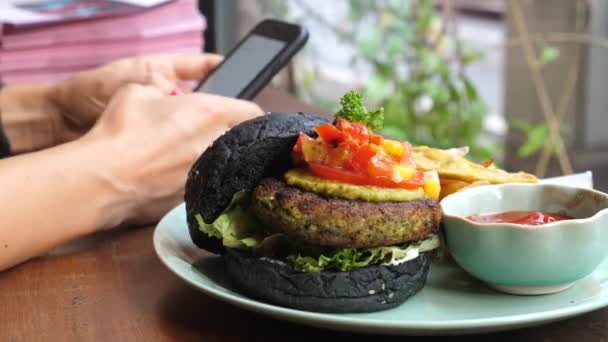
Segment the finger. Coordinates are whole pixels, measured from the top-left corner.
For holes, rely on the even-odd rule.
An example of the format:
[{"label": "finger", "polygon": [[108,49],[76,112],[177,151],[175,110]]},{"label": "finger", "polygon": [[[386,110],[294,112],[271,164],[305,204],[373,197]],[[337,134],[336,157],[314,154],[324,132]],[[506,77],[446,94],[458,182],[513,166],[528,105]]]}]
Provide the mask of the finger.
[{"label": "finger", "polygon": [[226,120],[229,127],[233,127],[246,120],[262,115],[264,113],[257,104],[249,101],[225,97],[216,95],[204,94],[203,96],[207,102],[207,105],[212,107],[213,111],[220,113]]},{"label": "finger", "polygon": [[154,86],[146,86],[136,83],[128,83],[117,90],[111,100],[119,101],[126,98],[132,98],[145,99],[158,98],[165,95],[161,90]]},{"label": "finger", "polygon": [[173,62],[174,73],[178,79],[183,81],[194,80],[199,80],[205,78],[223,59],[222,55],[212,54],[201,54],[199,55],[178,55],[174,57]]},{"label": "finger", "polygon": [[169,80],[160,73],[155,72],[150,75],[150,84],[156,87],[164,93],[172,96],[181,95],[182,92],[179,86]]}]

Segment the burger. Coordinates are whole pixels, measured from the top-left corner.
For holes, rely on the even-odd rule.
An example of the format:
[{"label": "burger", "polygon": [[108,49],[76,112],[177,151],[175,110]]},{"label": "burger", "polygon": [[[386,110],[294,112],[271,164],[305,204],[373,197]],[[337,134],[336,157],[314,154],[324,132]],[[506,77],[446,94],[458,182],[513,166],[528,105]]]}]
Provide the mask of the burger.
[{"label": "burger", "polygon": [[437,200],[440,191],[437,173],[418,171],[411,155],[411,144],[390,139],[375,133],[380,129],[383,118],[383,110],[369,111],[363,106],[361,94],[349,91],[341,100],[342,107],[332,121],[317,115],[301,113],[271,113],[242,123],[226,132],[203,153],[190,170],[186,185],[185,200],[189,232],[192,240],[199,247],[222,257],[227,274],[237,288],[248,296],[275,305],[316,312],[368,312],[388,309],[399,305],[421,290],[425,285],[433,252],[439,247],[438,229],[440,212]]}]

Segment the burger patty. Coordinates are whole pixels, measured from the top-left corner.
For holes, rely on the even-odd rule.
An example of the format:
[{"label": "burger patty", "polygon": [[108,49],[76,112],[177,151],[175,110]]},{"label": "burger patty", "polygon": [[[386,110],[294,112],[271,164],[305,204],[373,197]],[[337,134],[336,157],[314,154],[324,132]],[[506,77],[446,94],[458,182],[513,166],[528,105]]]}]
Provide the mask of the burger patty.
[{"label": "burger patty", "polygon": [[437,202],[429,198],[400,202],[375,202],[357,201],[326,197],[288,185],[281,180],[274,178],[265,178],[256,186],[253,198],[253,211],[258,218],[276,232],[281,232],[296,239],[323,246],[344,247],[373,247],[394,245],[409,241],[421,240],[437,230],[440,219],[440,210]]}]

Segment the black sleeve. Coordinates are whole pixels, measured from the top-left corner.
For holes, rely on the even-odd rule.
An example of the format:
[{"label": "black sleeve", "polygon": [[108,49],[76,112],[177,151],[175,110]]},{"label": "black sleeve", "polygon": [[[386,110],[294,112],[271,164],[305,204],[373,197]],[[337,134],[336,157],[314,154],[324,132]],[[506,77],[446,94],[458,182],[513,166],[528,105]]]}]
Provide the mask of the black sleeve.
[{"label": "black sleeve", "polygon": [[2,158],[8,156],[10,152],[10,146],[8,140],[5,135],[1,124],[0,125],[0,158]]},{"label": "black sleeve", "polygon": [[[9,156],[10,152],[10,145],[8,140],[5,134],[3,129],[1,119],[0,122],[0,159]],[[0,81],[0,91],[3,87],[3,85]],[[1,115],[1,110],[0,112],[0,117]]]}]

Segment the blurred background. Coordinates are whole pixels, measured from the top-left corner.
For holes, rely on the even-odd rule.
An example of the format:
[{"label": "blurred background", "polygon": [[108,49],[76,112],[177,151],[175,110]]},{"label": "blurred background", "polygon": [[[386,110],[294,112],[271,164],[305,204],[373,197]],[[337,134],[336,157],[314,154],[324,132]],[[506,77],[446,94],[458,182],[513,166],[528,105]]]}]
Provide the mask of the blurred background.
[{"label": "blurred background", "polygon": [[[271,17],[300,23],[310,30],[309,43],[273,81],[272,85],[326,113],[337,110],[339,97],[349,89],[361,90],[369,107],[383,106],[386,113],[384,134],[413,142],[440,147],[470,146],[470,158],[479,161],[494,159],[499,166],[511,170],[524,170],[544,177],[593,170],[596,188],[608,191],[608,96],[604,95],[608,80],[608,0],[397,0],[126,0],[122,1],[78,0],[7,0],[0,8],[0,18],[3,22],[0,52],[0,80],[6,84],[58,80],[78,71],[124,56],[153,53],[210,51],[226,54],[260,19]],[[20,16],[16,22],[15,8],[33,8],[44,14],[54,14],[54,19]]]}]

